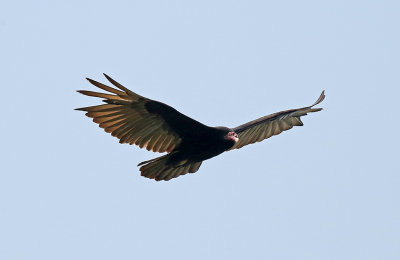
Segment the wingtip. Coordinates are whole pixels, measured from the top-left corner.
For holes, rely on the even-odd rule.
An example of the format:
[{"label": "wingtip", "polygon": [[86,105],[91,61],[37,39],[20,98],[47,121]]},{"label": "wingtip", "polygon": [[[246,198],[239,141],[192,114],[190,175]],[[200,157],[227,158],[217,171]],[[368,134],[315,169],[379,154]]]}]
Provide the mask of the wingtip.
[{"label": "wingtip", "polygon": [[97,87],[99,87],[100,84],[101,86],[101,83],[100,83],[95,80],[91,79],[87,77],[86,80],[90,81],[88,82]]},{"label": "wingtip", "polygon": [[125,92],[129,95],[135,96],[139,96],[140,98],[140,96],[128,89],[121,84],[116,81],[105,73],[103,73],[103,74],[111,84],[112,84],[118,88]]},{"label": "wingtip", "polygon": [[102,74],[107,78],[107,80],[111,81],[109,80],[111,79],[112,80],[110,76],[109,76],[105,73]]},{"label": "wingtip", "polygon": [[323,90],[316,102],[312,105],[309,107],[312,107],[322,102],[325,98],[325,90]]},{"label": "wingtip", "polygon": [[107,80],[114,85],[121,85],[119,83],[115,81],[115,80],[105,73],[103,73],[104,77],[106,77]]},{"label": "wingtip", "polygon": [[119,87],[120,86],[122,85],[120,84],[108,75],[105,73],[103,73],[104,77],[106,77],[107,80],[115,86]]},{"label": "wingtip", "polygon": [[79,93],[87,96],[92,96],[90,95],[91,91],[83,90],[75,90]]}]

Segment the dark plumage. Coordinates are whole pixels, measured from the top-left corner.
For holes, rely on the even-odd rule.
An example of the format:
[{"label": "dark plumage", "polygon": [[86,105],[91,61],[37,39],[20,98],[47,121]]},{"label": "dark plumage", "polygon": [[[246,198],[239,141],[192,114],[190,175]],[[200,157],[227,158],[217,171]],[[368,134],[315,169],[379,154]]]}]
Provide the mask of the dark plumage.
[{"label": "dark plumage", "polygon": [[179,112],[166,104],[143,97],[129,90],[105,74],[104,75],[117,89],[90,79],[87,80],[97,87],[111,93],[109,94],[80,90],[79,93],[89,96],[103,98],[106,104],[81,108],[76,109],[86,111],[86,115],[107,132],[118,138],[120,143],[136,144],[141,148],[145,148],[154,152],[167,152],[167,154],[157,158],[139,163],[142,176],[157,180],[169,180],[188,173],[193,173],[198,170],[202,162],[229,150],[237,149],[252,143],[258,142],[296,126],[302,126],[303,124],[300,118],[308,113],[322,110],[322,108],[312,108],[323,100],[325,96],[323,91],[318,100],[311,106],[283,111],[260,118],[232,129],[225,127],[209,127]]}]

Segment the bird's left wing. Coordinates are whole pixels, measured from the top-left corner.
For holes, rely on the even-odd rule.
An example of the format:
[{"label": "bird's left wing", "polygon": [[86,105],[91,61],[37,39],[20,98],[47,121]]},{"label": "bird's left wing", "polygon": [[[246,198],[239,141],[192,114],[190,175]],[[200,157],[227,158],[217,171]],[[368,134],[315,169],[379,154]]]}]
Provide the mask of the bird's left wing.
[{"label": "bird's left wing", "polygon": [[324,100],[325,96],[323,91],[318,99],[314,104],[310,106],[297,109],[293,109],[279,112],[269,115],[260,118],[239,126],[232,129],[238,134],[239,140],[230,150],[234,149],[238,149],[246,145],[261,141],[270,137],[274,135],[277,135],[284,131],[291,129],[294,126],[302,126],[303,124],[300,117],[306,115],[310,112],[316,112],[322,110],[322,108],[312,108]]},{"label": "bird's left wing", "polygon": [[196,138],[196,134],[209,130],[209,127],[181,113],[175,109],[167,105],[157,101],[146,98],[135,93],[123,86],[105,74],[104,75],[117,89],[113,88],[93,80],[88,79],[90,83],[97,87],[111,93],[102,93],[83,90],[77,91],[84,95],[101,98],[107,104],[80,108],[76,110],[86,111],[87,116],[93,118],[93,121],[107,132],[118,138],[120,143],[135,144],[142,148],[156,152],[170,152],[184,140],[190,141],[191,138]]}]

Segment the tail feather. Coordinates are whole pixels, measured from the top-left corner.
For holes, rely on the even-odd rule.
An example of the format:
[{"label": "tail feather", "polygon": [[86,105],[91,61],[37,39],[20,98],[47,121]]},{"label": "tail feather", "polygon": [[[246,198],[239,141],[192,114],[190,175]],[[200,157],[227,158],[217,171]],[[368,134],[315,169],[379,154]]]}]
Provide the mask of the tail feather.
[{"label": "tail feather", "polygon": [[189,173],[192,173],[197,172],[200,167],[202,162],[198,162],[198,163],[191,164],[189,168]]},{"label": "tail feather", "polygon": [[147,163],[158,161],[168,156],[170,154],[166,154],[166,155],[151,159],[151,160],[144,161],[138,164],[137,166],[141,166],[142,165],[149,164]]},{"label": "tail feather", "polygon": [[157,181],[163,180],[167,181],[178,176],[196,172],[201,166],[202,162],[195,162],[188,160],[182,160],[173,164],[169,163],[168,159],[169,159],[170,154],[168,154],[163,156],[146,161],[140,163],[138,166],[140,166],[141,175],[148,178],[153,179]]}]

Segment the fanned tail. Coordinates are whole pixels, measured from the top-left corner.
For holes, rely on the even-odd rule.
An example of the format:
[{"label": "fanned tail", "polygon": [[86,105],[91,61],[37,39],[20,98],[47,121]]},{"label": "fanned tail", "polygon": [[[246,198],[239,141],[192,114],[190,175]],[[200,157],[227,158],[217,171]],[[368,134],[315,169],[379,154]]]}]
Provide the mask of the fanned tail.
[{"label": "fanned tail", "polygon": [[201,166],[202,162],[195,162],[188,160],[183,160],[170,164],[169,160],[171,153],[163,156],[139,163],[138,166],[140,166],[141,175],[148,178],[153,179],[157,181],[163,180],[167,181],[178,176],[196,172]]}]

